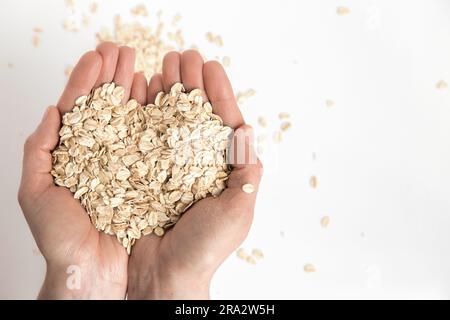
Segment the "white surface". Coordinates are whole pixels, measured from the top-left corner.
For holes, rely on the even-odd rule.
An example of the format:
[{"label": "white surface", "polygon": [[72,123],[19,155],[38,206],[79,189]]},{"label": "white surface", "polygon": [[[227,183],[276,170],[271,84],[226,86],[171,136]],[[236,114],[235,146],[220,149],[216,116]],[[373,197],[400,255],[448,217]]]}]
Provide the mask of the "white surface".
[{"label": "white surface", "polygon": [[[271,147],[271,158],[265,161],[266,172],[257,204],[255,223],[243,247],[250,250],[256,246],[264,251],[265,259],[256,266],[247,265],[232,255],[217,273],[212,286],[212,298],[450,298],[450,90],[436,90],[435,83],[442,79],[450,83],[450,1],[367,1],[201,1],[161,1],[146,1],[151,14],[162,8],[167,19],[179,11],[183,17],[181,24],[188,43],[195,43],[210,56],[229,55],[232,59],[230,76],[236,90],[254,88],[258,93],[242,107],[247,120],[257,128],[256,117],[265,114],[273,128],[267,130],[269,137],[280,122],[276,115],[282,111],[291,112],[293,125],[281,145]],[[23,140],[37,124],[46,106],[55,103],[65,83],[64,68],[75,62],[83,52],[95,46],[95,33],[104,25],[111,25],[113,15],[124,11],[125,18],[134,1],[100,1],[99,13],[88,29],[73,34],[62,30],[61,23],[69,14],[62,1],[2,0],[0,6],[0,49],[1,169],[0,298],[35,298],[46,269],[15,199],[19,182]],[[208,30],[222,35],[226,45],[219,49],[206,43],[204,35]],[[43,28],[41,47],[33,48],[31,44],[32,30],[36,25]],[[337,5],[349,6],[351,13],[344,17],[336,15]],[[303,265],[310,262],[317,266],[316,274],[304,274]],[[316,174],[320,183],[315,191],[308,186],[309,176]],[[320,218],[328,214],[332,220],[328,229],[321,229]],[[325,99],[333,99],[337,104],[332,108],[325,107]],[[89,2],[76,0],[77,8],[86,7]]]}]

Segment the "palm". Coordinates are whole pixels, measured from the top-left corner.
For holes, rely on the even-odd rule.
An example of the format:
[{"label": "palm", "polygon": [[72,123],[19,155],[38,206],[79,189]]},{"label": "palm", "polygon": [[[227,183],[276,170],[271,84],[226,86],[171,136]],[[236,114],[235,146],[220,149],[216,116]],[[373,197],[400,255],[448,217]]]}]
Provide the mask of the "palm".
[{"label": "palm", "polygon": [[[87,213],[78,200],[73,198],[73,194],[68,189],[54,186],[46,190],[41,198],[43,203],[40,210],[41,212],[40,217],[51,222],[51,226],[47,222],[48,230],[43,231],[41,236],[37,237],[40,248],[44,255],[50,259],[59,259],[60,264],[69,265],[76,263],[85,263],[97,261],[96,265],[103,266],[104,269],[110,269],[126,271],[128,256],[125,250],[115,238],[98,231],[95,228],[91,223]],[[103,270],[96,270],[100,272]]]},{"label": "palm", "polygon": [[[134,268],[140,269],[142,265],[151,266],[158,264],[169,270],[174,269],[181,269],[190,274],[199,274],[213,272],[236,246],[241,243],[247,234],[252,220],[252,214],[248,214],[246,207],[234,207],[230,200],[231,192],[225,190],[222,195],[217,198],[209,197],[197,202],[194,206],[184,213],[176,225],[161,238],[154,235],[147,236],[138,241],[133,249],[130,264],[130,272],[140,272]],[[140,266],[135,266],[136,262]]]}]

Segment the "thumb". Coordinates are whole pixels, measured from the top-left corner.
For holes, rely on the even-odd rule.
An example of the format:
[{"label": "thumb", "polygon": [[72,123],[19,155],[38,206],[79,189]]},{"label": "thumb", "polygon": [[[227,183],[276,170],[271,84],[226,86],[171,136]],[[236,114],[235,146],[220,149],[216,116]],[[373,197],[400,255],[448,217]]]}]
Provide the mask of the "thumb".
[{"label": "thumb", "polygon": [[254,147],[254,137],[252,127],[248,125],[241,125],[235,132],[232,142],[228,159],[233,166],[233,169],[229,177],[227,188],[224,193],[227,194],[226,201],[231,201],[235,204],[245,208],[253,210],[259,185],[263,172],[262,164],[256,155]]},{"label": "thumb", "polygon": [[52,157],[51,152],[57,144],[59,139],[60,119],[59,111],[56,107],[52,106],[46,110],[41,122],[35,131],[27,139],[24,146],[24,152],[22,176],[21,186],[19,192],[19,200],[23,196],[28,194],[37,196],[48,187],[53,185],[53,180],[50,172],[52,168]]}]

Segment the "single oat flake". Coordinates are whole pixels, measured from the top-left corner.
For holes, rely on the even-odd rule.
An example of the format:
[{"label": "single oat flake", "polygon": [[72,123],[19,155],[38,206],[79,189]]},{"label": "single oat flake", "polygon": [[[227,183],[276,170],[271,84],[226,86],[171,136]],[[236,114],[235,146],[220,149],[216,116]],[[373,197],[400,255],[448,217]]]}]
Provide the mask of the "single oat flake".
[{"label": "single oat flake", "polygon": [[273,137],[274,141],[277,143],[281,142],[283,137],[282,134],[282,132],[278,130],[274,132]]},{"label": "single oat flake", "polygon": [[241,105],[250,98],[254,96],[256,93],[257,92],[253,89],[249,89],[245,91],[240,91],[236,93],[236,101],[238,105]]},{"label": "single oat flake", "polygon": [[338,6],[336,9],[336,11],[337,15],[344,16],[344,15],[348,15],[350,13],[350,9],[348,7],[342,6]]},{"label": "single oat flake", "polygon": [[335,107],[335,102],[333,100],[327,99],[325,102],[326,106],[329,108],[333,107],[334,105]]},{"label": "single oat flake", "polygon": [[245,260],[246,260],[247,263],[254,265],[256,264],[256,259],[252,256],[247,256]]},{"label": "single oat flake", "polygon": [[322,227],[323,228],[327,228],[330,222],[330,218],[329,216],[325,216],[323,217],[322,218],[320,222]]},{"label": "single oat flake", "polygon": [[308,263],[304,265],[303,269],[305,273],[312,273],[316,272],[316,269],[314,265],[310,263]]},{"label": "single oat flake", "polygon": [[255,191],[255,187],[251,184],[247,183],[242,186],[242,189],[245,193],[250,194],[254,192]]},{"label": "single oat flake", "polygon": [[440,90],[448,88],[448,84],[443,80],[441,80],[436,83],[436,88]]},{"label": "single oat flake", "polygon": [[40,36],[38,35],[40,34],[35,34],[32,38],[32,43],[34,47],[39,47],[41,40]]},{"label": "single oat flake", "polygon": [[169,93],[160,92],[155,99],[155,103],[143,106],[133,99],[123,104],[124,89],[112,83],[106,83],[89,94],[78,98],[72,111],[63,115],[59,146],[53,151],[53,167],[51,172],[57,185],[68,188],[87,211],[94,226],[105,233],[116,236],[129,253],[134,243],[144,235],[152,233],[162,237],[166,229],[175,224],[183,213],[196,202],[208,196],[218,196],[226,187],[229,171],[225,155],[232,129],[223,125],[222,119],[212,112],[211,103],[202,101],[202,91],[197,88],[187,93],[181,83],[174,84]]},{"label": "single oat flake", "polygon": [[287,121],[285,121],[281,123],[280,128],[282,131],[286,131],[290,129],[292,125],[291,122]]},{"label": "single oat flake", "polygon": [[244,248],[239,248],[236,252],[236,256],[240,259],[245,260],[248,256],[249,255],[245,252]]},{"label": "single oat flake", "polygon": [[254,248],[252,251],[252,255],[256,260],[260,260],[264,258],[264,254],[263,253],[260,249]]},{"label": "single oat flake", "polygon": [[315,189],[316,187],[317,189],[318,181],[318,180],[316,176],[311,176],[309,182],[310,186]]},{"label": "single oat flake", "polygon": [[290,114],[286,112],[280,112],[278,116],[280,120],[286,120],[290,118]]},{"label": "single oat flake", "polygon": [[91,14],[96,14],[98,10],[98,3],[96,2],[92,2],[89,6],[89,10]]},{"label": "single oat flake", "polygon": [[231,63],[231,58],[227,56],[224,56],[222,59],[222,63],[224,67],[230,67]]},{"label": "single oat flake", "polygon": [[258,123],[261,127],[266,128],[268,124],[266,118],[261,116],[259,117],[258,118]]}]

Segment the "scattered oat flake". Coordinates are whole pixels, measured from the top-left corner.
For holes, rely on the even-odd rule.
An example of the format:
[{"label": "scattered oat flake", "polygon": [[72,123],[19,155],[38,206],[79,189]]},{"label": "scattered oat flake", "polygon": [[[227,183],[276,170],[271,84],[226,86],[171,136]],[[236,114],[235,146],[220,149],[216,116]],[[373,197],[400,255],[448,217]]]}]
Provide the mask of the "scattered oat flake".
[{"label": "scattered oat flake", "polygon": [[242,185],[242,189],[245,193],[250,194],[254,192],[255,191],[255,187],[251,184],[249,183]]},{"label": "scattered oat flake", "polygon": [[241,91],[237,92],[236,96],[236,100],[239,105],[243,104],[246,100],[250,98],[256,94],[256,91],[253,89],[249,89],[245,91]]},{"label": "scattered oat flake", "polygon": [[311,176],[309,182],[310,186],[315,189],[316,187],[317,189],[318,181],[318,180],[316,176]]},{"label": "scattered oat flake", "polygon": [[43,29],[39,27],[35,27],[34,29],[33,27],[33,31],[36,33],[42,33],[43,31]]},{"label": "scattered oat flake", "polygon": [[246,258],[246,262],[250,264],[255,265],[256,263],[256,259],[252,256],[247,256]]},{"label": "scattered oat flake", "polygon": [[71,9],[73,9],[75,6],[75,0],[65,0],[66,6]]},{"label": "scattered oat flake", "polygon": [[243,248],[239,248],[236,252],[237,257],[244,260],[246,259],[248,255]]},{"label": "scattered oat flake", "polygon": [[346,15],[350,13],[350,9],[348,7],[342,6],[338,6],[336,9],[336,13],[341,16],[342,16]]},{"label": "scattered oat flake", "polygon": [[277,143],[281,142],[282,140],[282,132],[280,131],[275,131],[273,137],[274,141]]},{"label": "scattered oat flake", "polygon": [[176,32],[170,32],[167,34],[168,38],[176,43],[178,47],[183,48],[185,44],[184,38],[181,30],[177,30]]},{"label": "scattered oat flake", "polygon": [[173,18],[172,21],[172,25],[175,26],[177,25],[180,20],[181,22],[182,16],[180,14],[176,14]]},{"label": "scattered oat flake", "polygon": [[223,46],[223,41],[221,36],[219,35],[215,35],[212,33],[207,31],[206,36],[207,41],[218,46]]},{"label": "scattered oat flake", "polygon": [[448,87],[448,84],[443,80],[441,80],[436,83],[436,88],[440,90],[445,89],[449,88]]},{"label": "scattered oat flake", "polygon": [[[152,24],[144,24],[139,22],[127,23],[123,23],[119,15],[114,18],[114,26],[113,31],[106,27],[101,28],[96,35],[98,42],[111,41],[119,44],[128,46],[134,49],[136,54],[135,65],[136,72],[143,72],[148,79],[154,74],[162,71],[162,63],[164,55],[169,52],[175,50],[182,50],[185,46],[185,42],[181,30],[173,30],[173,28],[166,31],[166,26],[159,18]],[[158,13],[159,16],[163,13]]]},{"label": "scattered oat flake", "polygon": [[292,125],[290,122],[286,121],[284,122],[282,122],[280,126],[280,128],[282,131],[286,131],[290,129]]},{"label": "scattered oat flake", "polygon": [[79,31],[79,27],[78,29],[77,25],[74,20],[69,19],[65,19],[63,22],[63,28],[65,31],[72,32],[77,32]]},{"label": "scattered oat flake", "polygon": [[260,260],[264,258],[264,254],[263,253],[260,249],[254,248],[252,251],[252,255],[256,260]]},{"label": "scattered oat flake", "polygon": [[130,9],[130,11],[133,15],[138,16],[147,17],[148,15],[148,11],[145,5],[144,4],[140,4]]},{"label": "scattered oat flake", "polygon": [[231,58],[227,56],[224,56],[222,59],[222,63],[224,67],[230,67],[231,63]]},{"label": "scattered oat flake", "polygon": [[90,19],[87,15],[83,15],[82,18],[82,23],[83,27],[85,27],[89,26],[90,20]]},{"label": "scattered oat flake", "polygon": [[327,228],[329,224],[330,220],[330,217],[328,216],[324,216],[323,218],[322,216],[321,222],[320,220],[321,225],[323,228]]},{"label": "scattered oat flake", "polygon": [[265,128],[266,126],[267,128],[267,121],[265,117],[260,116],[259,118],[258,116],[258,123],[260,126]]},{"label": "scattered oat flake", "polygon": [[96,14],[98,10],[98,3],[96,2],[92,2],[89,7],[89,10],[91,14]]},{"label": "scattered oat flake", "polygon": [[303,269],[305,273],[312,273],[316,272],[316,269],[314,265],[310,263],[308,263],[304,265]]},{"label": "scattered oat flake", "polygon": [[39,35],[37,34],[35,34],[32,38],[32,43],[34,47],[39,47],[41,40]]},{"label": "scattered oat flake", "polygon": [[286,120],[290,118],[290,114],[286,112],[280,112],[278,116],[280,120]]},{"label": "scattered oat flake", "polygon": [[328,99],[325,101],[326,106],[330,108],[334,106],[335,104],[336,103],[332,100]]}]

